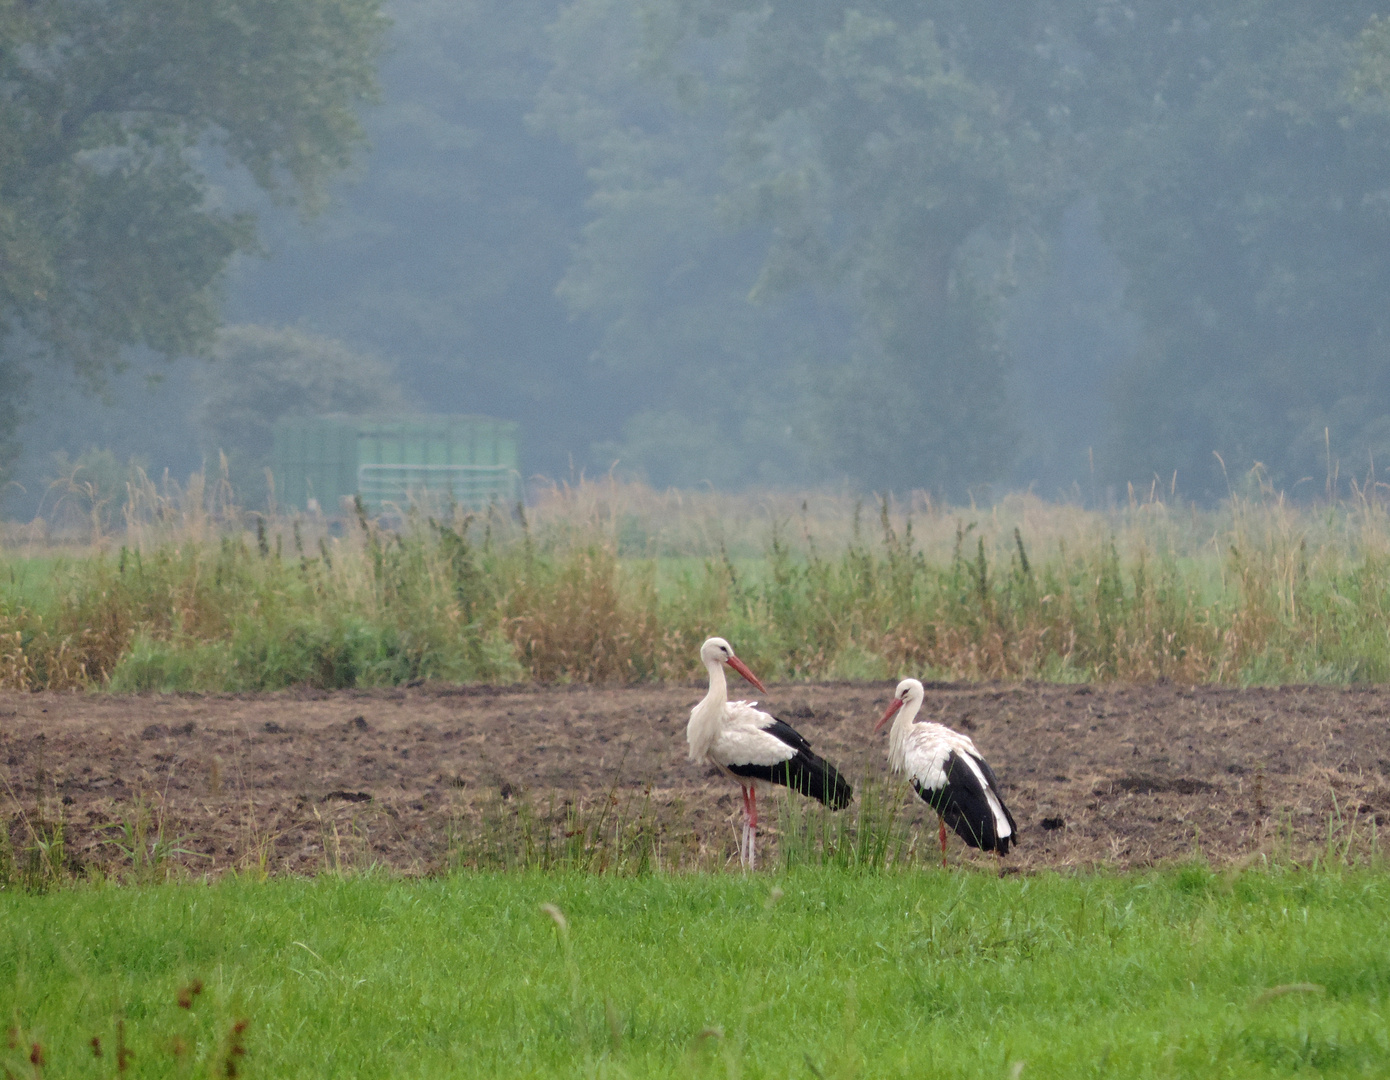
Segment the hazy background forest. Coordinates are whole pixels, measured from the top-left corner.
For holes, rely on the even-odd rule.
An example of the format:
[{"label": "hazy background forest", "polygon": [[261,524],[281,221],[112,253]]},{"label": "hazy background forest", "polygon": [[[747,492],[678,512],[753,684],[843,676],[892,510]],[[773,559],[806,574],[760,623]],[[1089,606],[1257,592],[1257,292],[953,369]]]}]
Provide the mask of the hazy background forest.
[{"label": "hazy background forest", "polygon": [[1133,483],[1206,502],[1259,463],[1274,487],[1321,496],[1331,474],[1361,483],[1390,457],[1390,9],[1384,0],[1231,0],[824,3],[819,0],[207,0],[195,9],[160,1],[0,0],[0,408],[8,517],[36,513],[52,479],[76,467],[118,484],[130,463],[182,477],[224,452],[252,500],[276,415],[330,411],[473,412],[519,420],[524,473],[563,476],[619,470],[661,486],[919,488],[956,501],[1018,488],[1095,503]]}]

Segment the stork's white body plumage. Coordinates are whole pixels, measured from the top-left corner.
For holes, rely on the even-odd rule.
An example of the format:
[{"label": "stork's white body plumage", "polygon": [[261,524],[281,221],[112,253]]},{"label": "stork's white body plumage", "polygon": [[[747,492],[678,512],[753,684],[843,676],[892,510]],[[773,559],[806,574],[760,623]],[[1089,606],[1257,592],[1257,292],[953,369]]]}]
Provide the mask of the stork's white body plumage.
[{"label": "stork's white body plumage", "polygon": [[1004,855],[1016,840],[1017,828],[1001,794],[995,774],[969,737],[934,722],[915,723],[924,698],[924,688],[917,679],[905,679],[898,686],[894,700],[878,726],[897,713],[890,733],[888,762],[893,770],[905,774],[921,798],[934,808],[942,818],[941,837],[944,861],[946,823],[969,845]]},{"label": "stork's white body plumage", "polygon": [[828,762],[813,753],[809,744],[798,732],[769,713],[756,708],[757,702],[728,700],[725,664],[733,667],[749,682],[765,691],[760,682],[734,654],[727,641],[713,637],[703,644],[700,655],[709,673],[710,684],[707,694],[692,710],[686,733],[691,761],[711,764],[742,787],[744,820],[741,860],[752,869],[756,860],[757,794],[775,784],[791,787],[838,810],[849,803],[853,789]]},{"label": "stork's white body plumage", "polygon": [[706,695],[692,710],[687,727],[687,736],[690,761],[709,762],[722,766],[730,760],[741,760],[741,754],[748,753],[767,758],[767,765],[787,759],[790,755],[778,756],[791,749],[766,733],[763,728],[775,718],[756,708],[757,703],[743,700],[729,701],[723,660],[717,656],[705,661],[710,676],[710,685]]}]

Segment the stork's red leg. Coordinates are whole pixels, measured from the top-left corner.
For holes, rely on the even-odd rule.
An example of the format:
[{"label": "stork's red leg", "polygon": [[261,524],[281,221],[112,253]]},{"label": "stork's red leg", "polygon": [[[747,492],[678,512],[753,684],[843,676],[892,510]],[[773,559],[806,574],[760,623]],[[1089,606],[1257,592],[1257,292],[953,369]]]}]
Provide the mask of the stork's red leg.
[{"label": "stork's red leg", "polygon": [[947,834],[944,819],[939,819],[939,835],[942,857],[942,864],[943,868],[947,868]]},{"label": "stork's red leg", "polygon": [[754,789],[750,787],[741,787],[743,802],[744,819],[742,848],[740,852],[740,860],[742,865],[751,868],[755,857],[755,841],[756,809]]},{"label": "stork's red leg", "polygon": [[756,850],[757,820],[756,788],[749,787],[749,802],[751,810],[751,816],[749,833],[750,845],[749,868],[756,869]]}]

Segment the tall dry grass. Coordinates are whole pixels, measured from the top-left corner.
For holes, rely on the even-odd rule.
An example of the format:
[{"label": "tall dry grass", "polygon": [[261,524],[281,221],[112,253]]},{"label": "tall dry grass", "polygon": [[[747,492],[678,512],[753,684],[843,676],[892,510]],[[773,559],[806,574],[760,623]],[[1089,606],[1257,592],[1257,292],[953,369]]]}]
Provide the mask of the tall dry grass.
[{"label": "tall dry grass", "polygon": [[698,643],[711,632],[728,636],[755,667],[772,678],[889,677],[1100,679],[1246,682],[1382,680],[1390,676],[1390,517],[1383,502],[1361,491],[1337,503],[1298,506],[1258,483],[1214,510],[1162,501],[1157,490],[1105,513],[1014,494],[987,508],[942,506],[923,495],[874,501],[843,493],[662,492],[612,480],[546,488],[525,508],[494,507],[478,515],[447,507],[410,506],[380,519],[250,515],[237,508],[224,479],[177,486],[140,477],[131,483],[120,528],[74,537],[11,530],[5,548],[10,585],[0,601],[0,684],[8,687],[238,690],[392,684],[416,680],[617,682],[690,677]]}]

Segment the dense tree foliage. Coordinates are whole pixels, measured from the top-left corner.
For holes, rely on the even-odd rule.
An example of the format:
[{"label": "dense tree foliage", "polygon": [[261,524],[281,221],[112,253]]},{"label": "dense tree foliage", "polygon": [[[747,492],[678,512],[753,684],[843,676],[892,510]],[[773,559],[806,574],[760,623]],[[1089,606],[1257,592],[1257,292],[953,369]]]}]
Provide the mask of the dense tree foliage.
[{"label": "dense tree foliage", "polygon": [[[1386,33],[1371,4],[1169,2],[1132,8],[1118,3],[926,4],[741,3],[737,0],[575,1],[554,30],[557,59],[543,111],[591,164],[594,211],[561,290],[576,310],[600,317],[610,360],[648,373],[660,388],[629,426],[629,450],[649,462],[657,445],[737,475],[736,454],[799,450],[812,475],[838,471],[865,483],[947,489],[1007,476],[1020,459],[1005,391],[1011,354],[1000,333],[1012,286],[1047,278],[1036,240],[1056,238],[1061,207],[1094,202],[1143,330],[1138,355],[1111,371],[1109,439],[1096,449],[1102,479],[1181,475],[1190,495],[1223,488],[1221,459],[1242,470],[1257,461],[1285,486],[1339,458],[1363,466],[1390,453],[1390,369],[1384,363],[1390,247],[1386,233]],[[700,389],[742,371],[745,383],[776,386],[772,410],[748,412]],[[1071,316],[1063,336],[1094,336],[1085,320]],[[1032,304],[1034,326],[1055,321]]]},{"label": "dense tree foliage", "polygon": [[[785,0],[394,0],[381,107],[363,116],[376,151],[314,230],[261,205],[266,265],[241,264],[229,315],[238,322],[299,325],[396,362],[406,393],[440,410],[489,412],[521,420],[528,467],[552,473],[620,464],[662,483],[807,483],[846,477],[862,487],[924,487],[958,496],[986,482],[1081,482],[1084,493],[1157,476],[1191,496],[1225,492],[1221,461],[1234,476],[1257,461],[1283,487],[1336,468],[1361,473],[1390,454],[1390,308],[1390,28],[1382,0],[1156,0],[1023,0],[1017,3]],[[0,79],[0,304],[13,383],[21,348],[39,348],[94,371],[133,343],[172,353],[205,345],[219,315],[216,285],[229,256],[256,245],[250,220],[211,195],[204,163],[228,157],[269,191],[320,197],[358,137],[352,106],[369,91],[377,20],[372,4],[213,0],[202,7],[0,0]]]},{"label": "dense tree foliage", "polygon": [[377,0],[0,0],[0,358],[4,365],[4,403],[11,411],[30,363],[66,364],[95,383],[132,346],[168,356],[200,352],[210,343],[221,318],[220,277],[235,253],[256,249],[254,219],[231,204],[224,182],[241,170],[263,190],[310,213],[321,206],[327,178],[347,165],[363,134],[355,108],[374,93],[374,61],[387,29]]},{"label": "dense tree foliage", "polygon": [[1105,5],[1077,37],[1089,61],[1073,107],[1073,123],[1093,145],[1091,188],[1100,200],[1106,231],[1129,275],[1128,302],[1143,319],[1144,347],[1117,387],[1114,433],[1108,464],[1113,476],[1137,478],[1161,469],[1165,484],[1174,469],[1189,490],[1223,486],[1214,453],[1242,470],[1258,460],[1283,487],[1313,475],[1321,492],[1328,462],[1365,473],[1372,461],[1390,459],[1390,304],[1390,120],[1378,75],[1384,29],[1371,20],[1378,3],[1245,2],[1218,5],[1186,0],[1137,6]]}]

